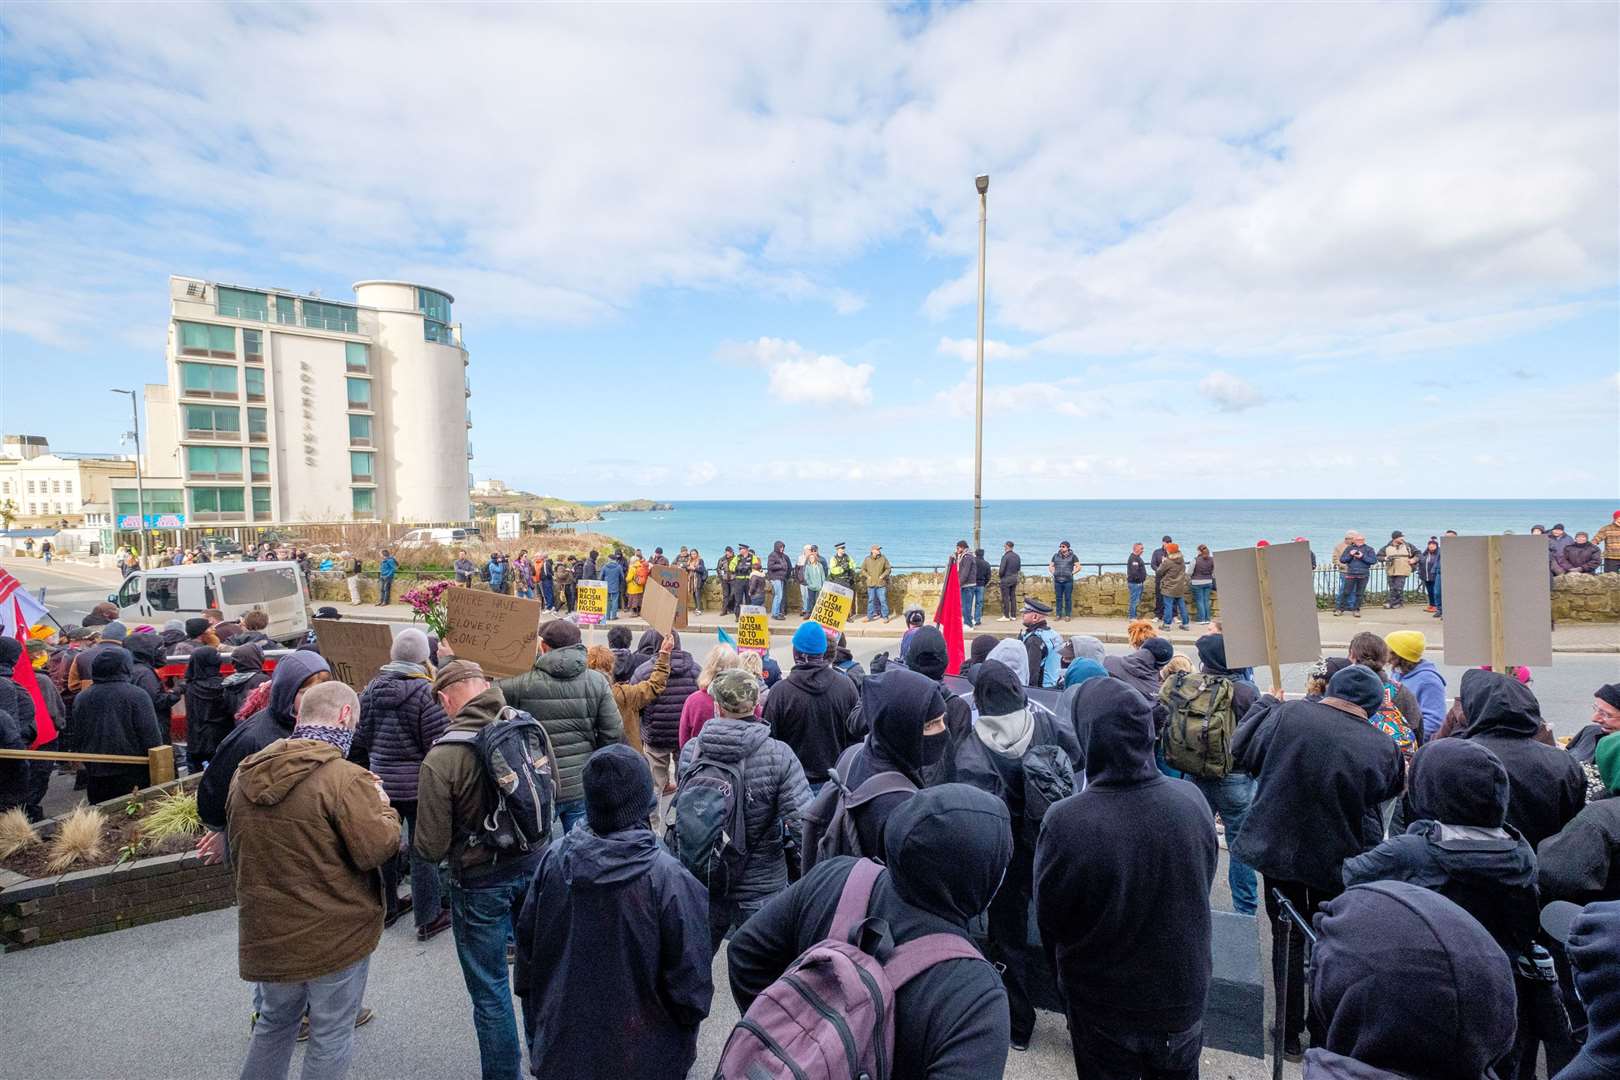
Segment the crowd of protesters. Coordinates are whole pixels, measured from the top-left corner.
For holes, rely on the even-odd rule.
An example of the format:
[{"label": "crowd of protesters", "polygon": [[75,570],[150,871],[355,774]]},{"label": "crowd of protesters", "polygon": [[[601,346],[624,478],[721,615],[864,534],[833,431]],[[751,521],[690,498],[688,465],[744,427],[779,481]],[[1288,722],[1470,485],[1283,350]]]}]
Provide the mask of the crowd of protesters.
[{"label": "crowd of protesters", "polygon": [[[0,642],[6,673],[25,647],[34,660],[0,682],[0,740],[27,747],[38,724],[25,680],[34,680],[68,749],[138,754],[168,738],[170,712],[182,700],[206,860],[230,859],[239,905],[239,966],[253,1028],[242,1076],[285,1077],[295,1042],[306,1038],[305,1076],[343,1076],[365,1021],[369,959],[386,931],[408,912],[419,943],[450,931],[471,1004],[483,1078],[546,1077],[685,1077],[712,1004],[717,952],[743,1020],[730,1035],[717,1076],[829,1075],[789,1033],[848,1035],[845,1075],[992,1078],[1035,1037],[1036,984],[1058,986],[1078,1076],[1197,1076],[1211,979],[1211,887],[1225,846],[1233,907],[1239,914],[1298,915],[1317,935],[1307,981],[1302,933],[1271,954],[1285,1054],[1304,1057],[1306,1076],[1533,1077],[1544,1054],[1548,1076],[1584,1080],[1620,1071],[1620,683],[1597,688],[1590,723],[1559,746],[1522,671],[1468,670],[1454,691],[1429,660],[1423,633],[1357,634],[1345,655],[1320,659],[1302,696],[1260,686],[1228,661],[1219,626],[1179,656],[1156,620],[1131,620],[1128,652],[1107,656],[1097,638],[1055,632],[1055,608],[1026,596],[1018,639],[974,638],[960,678],[947,678],[949,647],[938,626],[912,626],[899,655],[856,665],[840,635],[807,618],[792,635],[792,668],[720,644],[699,662],[673,633],[610,631],[608,645],[589,649],[573,619],[545,620],[531,669],[498,679],[415,627],[396,634],[389,659],[359,694],[334,680],[317,641],[279,656],[267,678],[261,632],[213,617],[133,630],[100,609],[83,626]],[[779,544],[762,561],[744,546],[720,563],[729,582],[798,571]],[[893,1031],[867,1046],[873,1009],[835,995],[840,964],[854,987],[884,968],[876,994]],[[0,762],[0,806],[38,811],[37,770]],[[144,768],[89,766],[88,797],[114,798],[147,781]],[[888,569],[878,547],[857,570],[840,543],[818,584],[859,573],[880,590]],[[542,588],[519,558],[485,569],[504,586]],[[1141,566],[1187,561],[1170,538]],[[153,669],[183,656],[185,678],[166,684]],[[1190,591],[1203,580],[1202,552],[1179,571]],[[979,588],[979,553],[958,553]],[[1048,569],[1073,571],[1065,544]]]}]

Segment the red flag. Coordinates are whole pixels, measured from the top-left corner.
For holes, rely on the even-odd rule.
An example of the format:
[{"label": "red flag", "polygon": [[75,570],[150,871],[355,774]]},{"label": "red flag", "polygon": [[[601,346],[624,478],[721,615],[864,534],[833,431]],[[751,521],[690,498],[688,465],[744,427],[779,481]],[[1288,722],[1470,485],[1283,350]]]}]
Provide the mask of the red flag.
[{"label": "red flag", "polygon": [[57,738],[58,733],[49,713],[26,647],[29,623],[21,599],[30,595],[19,588],[13,590],[8,602],[0,602],[0,606],[9,616],[8,636],[13,636],[23,644],[24,648],[11,675],[17,685],[27,691],[34,705],[36,730],[36,736],[29,749],[37,749]]},{"label": "red flag", "polygon": [[952,675],[959,674],[966,655],[963,631],[963,616],[957,562],[952,560],[947,569],[942,595],[933,620],[940,627],[947,646],[948,662],[946,673]]}]

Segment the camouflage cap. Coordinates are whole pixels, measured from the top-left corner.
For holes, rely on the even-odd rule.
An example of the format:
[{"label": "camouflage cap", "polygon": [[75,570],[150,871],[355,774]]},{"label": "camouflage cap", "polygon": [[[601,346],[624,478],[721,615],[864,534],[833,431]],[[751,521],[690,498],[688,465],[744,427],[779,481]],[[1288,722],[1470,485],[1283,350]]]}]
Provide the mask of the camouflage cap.
[{"label": "camouflage cap", "polygon": [[715,703],[717,714],[727,718],[739,718],[751,716],[759,699],[760,689],[760,680],[751,673],[740,668],[723,670],[715,675],[709,686],[708,691]]}]

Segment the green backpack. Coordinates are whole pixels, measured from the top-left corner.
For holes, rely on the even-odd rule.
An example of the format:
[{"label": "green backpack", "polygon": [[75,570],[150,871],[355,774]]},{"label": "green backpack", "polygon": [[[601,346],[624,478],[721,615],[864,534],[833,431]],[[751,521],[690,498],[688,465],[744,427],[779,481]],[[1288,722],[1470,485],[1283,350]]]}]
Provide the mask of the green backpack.
[{"label": "green backpack", "polygon": [[1170,713],[1163,739],[1163,750],[1167,766],[1192,776],[1214,779],[1225,778],[1233,768],[1231,741],[1237,724],[1233,706],[1233,681],[1225,677],[1182,672],[1174,675],[1162,685],[1159,697]]}]

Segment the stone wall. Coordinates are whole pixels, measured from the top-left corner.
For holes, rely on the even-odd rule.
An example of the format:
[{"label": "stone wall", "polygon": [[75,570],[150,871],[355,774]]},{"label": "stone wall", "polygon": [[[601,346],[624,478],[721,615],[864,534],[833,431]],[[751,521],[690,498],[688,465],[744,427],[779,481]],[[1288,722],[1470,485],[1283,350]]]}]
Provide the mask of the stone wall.
[{"label": "stone wall", "polygon": [[1620,572],[1600,575],[1580,574],[1559,575],[1552,583],[1552,614],[1555,622],[1620,622]]}]

